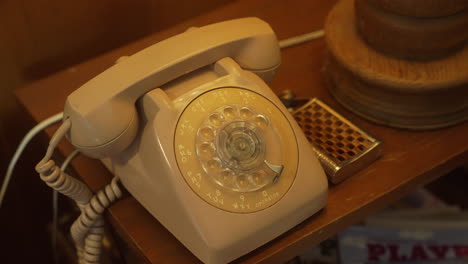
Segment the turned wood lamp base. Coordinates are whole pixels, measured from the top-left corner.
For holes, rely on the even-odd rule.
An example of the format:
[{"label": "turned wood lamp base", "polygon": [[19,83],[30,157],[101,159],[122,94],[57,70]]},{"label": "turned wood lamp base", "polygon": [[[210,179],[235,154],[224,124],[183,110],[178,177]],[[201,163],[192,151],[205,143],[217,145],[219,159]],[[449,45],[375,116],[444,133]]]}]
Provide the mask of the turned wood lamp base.
[{"label": "turned wood lamp base", "polygon": [[468,45],[451,55],[433,61],[418,61],[401,59],[378,52],[367,44],[359,34],[356,24],[354,0],[343,0],[336,5],[329,15],[325,26],[328,51],[325,67],[325,74],[329,83],[329,90],[336,99],[348,109],[374,122],[394,127],[416,130],[422,130],[442,128],[462,122],[468,119]]}]

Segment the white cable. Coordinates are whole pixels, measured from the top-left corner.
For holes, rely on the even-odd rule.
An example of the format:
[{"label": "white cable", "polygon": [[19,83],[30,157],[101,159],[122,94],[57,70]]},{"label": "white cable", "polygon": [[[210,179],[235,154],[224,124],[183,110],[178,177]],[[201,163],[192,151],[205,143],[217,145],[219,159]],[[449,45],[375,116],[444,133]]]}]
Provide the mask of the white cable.
[{"label": "white cable", "polygon": [[[53,222],[54,230],[56,230],[58,225],[57,226],[58,220],[58,193],[54,188],[53,193]],[[62,170],[61,171],[65,172],[70,162],[79,154],[79,150],[75,149],[72,153],[70,153],[64,161],[60,168]]]},{"label": "white cable", "polygon": [[122,196],[117,177],[112,180],[111,183],[94,195],[86,185],[80,181],[68,175],[63,170],[71,160],[77,153],[72,153],[65,161],[60,169],[51,158],[55,148],[71,127],[71,122],[68,118],[62,124],[50,140],[45,156],[36,166],[36,170],[40,175],[41,179],[46,182],[49,186],[61,193],[71,198],[75,201],[82,211],[80,216],[72,225],[71,230],[71,234],[76,246],[78,258],[78,263],[90,264],[93,263],[99,263],[102,244],[102,239],[104,235],[104,220],[102,215],[105,209]]},{"label": "white cable", "polygon": [[292,46],[301,44],[308,41],[314,40],[320,38],[324,36],[324,30],[318,30],[309,33],[293,37],[283,40],[279,41],[279,44],[280,48],[287,48]]},{"label": "white cable", "polygon": [[66,170],[70,162],[79,154],[79,150],[75,149],[77,150],[75,150],[66,157],[68,158],[66,158],[61,166],[61,170],[64,171]]},{"label": "white cable", "polygon": [[104,225],[103,212],[113,203],[122,197],[122,192],[118,184],[119,179],[118,177],[114,177],[111,182],[96,194],[92,198],[86,206],[81,208],[82,212],[79,218],[72,224],[71,231],[72,237],[84,240],[84,248],[81,249],[79,263],[98,263],[102,247],[102,240],[104,236]]},{"label": "white cable", "polygon": [[[52,137],[44,157],[35,167],[36,171],[40,174],[40,178],[49,186],[72,199],[77,203],[80,208],[85,207],[89,202],[93,196],[93,194],[87,186],[76,178],[70,176],[62,171],[51,158],[56,146],[69,130],[71,123],[69,119],[66,119]],[[77,253],[79,257],[83,252],[86,233],[82,238],[73,237],[77,248]]]},{"label": "white cable", "polygon": [[44,129],[53,124],[63,119],[63,111],[46,119],[41,122],[31,129],[25,136],[22,140],[11,160],[8,167],[0,192],[0,208],[1,208],[5,194],[9,184],[9,182],[13,173],[14,168],[18,160],[25,148],[32,138]]},{"label": "white cable", "polygon": [[93,195],[87,186],[76,178],[72,177],[60,170],[60,169],[51,158],[55,148],[68,131],[71,125],[70,119],[66,119],[52,137],[49,143],[49,146],[43,159],[36,165],[35,169],[39,173],[42,180],[46,182],[49,186],[74,200],[80,206],[84,206],[89,202]]},{"label": "white cable", "polygon": [[[54,263],[58,264],[57,244],[58,222],[58,192],[54,189],[53,188],[53,193],[52,206],[53,210],[52,227],[52,246],[54,258]],[[79,154],[79,150],[74,150],[73,152],[68,155],[61,166],[61,171],[65,172],[70,162]]]}]

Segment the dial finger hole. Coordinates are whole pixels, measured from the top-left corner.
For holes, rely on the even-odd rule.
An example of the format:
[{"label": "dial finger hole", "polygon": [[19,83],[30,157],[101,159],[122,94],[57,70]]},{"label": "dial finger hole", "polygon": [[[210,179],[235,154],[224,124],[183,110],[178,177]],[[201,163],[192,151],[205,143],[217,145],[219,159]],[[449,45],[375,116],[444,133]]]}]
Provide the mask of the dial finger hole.
[{"label": "dial finger hole", "polygon": [[243,120],[248,120],[252,119],[254,115],[252,111],[248,108],[246,107],[242,107],[244,108],[241,108],[240,112],[241,118],[245,119]]},{"label": "dial finger hole", "polygon": [[260,172],[256,172],[252,174],[252,179],[254,183],[255,184],[261,186],[265,185],[266,183],[266,178],[264,174]]},{"label": "dial finger hole", "polygon": [[215,170],[220,169],[221,165],[219,160],[215,159],[210,159],[212,160],[207,161],[207,165],[208,169],[213,170]]},{"label": "dial finger hole", "polygon": [[199,130],[199,135],[205,139],[209,141],[212,141],[214,138],[215,137],[213,129],[209,127],[204,127]]},{"label": "dial finger hole", "polygon": [[199,156],[205,159],[212,158],[215,152],[214,145],[208,142],[204,142],[198,146],[198,152]]},{"label": "dial finger hole", "polygon": [[214,113],[210,115],[209,119],[210,123],[217,127],[219,127],[223,124],[224,120],[224,117],[220,114],[218,113]]},{"label": "dial finger hole", "polygon": [[239,175],[237,179],[237,184],[240,189],[245,189],[249,187],[249,181],[247,176],[245,175]]},{"label": "dial finger hole", "polygon": [[261,129],[265,129],[268,125],[268,121],[266,117],[262,115],[257,115],[255,118],[254,123],[255,121],[256,126],[260,128]]},{"label": "dial finger hole", "polygon": [[226,107],[225,109],[224,107],[223,113],[226,119],[231,120],[235,119],[237,115],[236,110],[234,107]]},{"label": "dial finger hole", "polygon": [[227,169],[221,172],[220,177],[221,183],[224,185],[231,185],[233,183],[234,179],[234,174],[231,170]]}]

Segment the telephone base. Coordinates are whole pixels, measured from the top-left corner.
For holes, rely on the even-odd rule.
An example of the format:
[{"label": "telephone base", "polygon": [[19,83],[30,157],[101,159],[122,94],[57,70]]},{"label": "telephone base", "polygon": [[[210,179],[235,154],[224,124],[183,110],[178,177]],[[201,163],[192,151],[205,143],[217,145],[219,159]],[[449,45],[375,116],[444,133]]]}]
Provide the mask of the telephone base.
[{"label": "telephone base", "polygon": [[[244,255],[277,237],[319,211],[325,206],[327,197],[327,180],[325,174],[302,131],[292,117],[267,85],[256,75],[241,69],[232,59],[226,58],[211,66],[190,73],[181,80],[151,91],[142,97],[138,104],[141,122],[139,132],[131,146],[119,155],[103,161],[112,173],[120,177],[122,183],[131,194],[163,225],[198,258],[205,263],[212,264],[227,263]],[[175,143],[182,134],[178,125],[183,118],[183,113],[204,96],[223,91],[233,94],[239,93],[258,96],[254,103],[259,104],[260,98],[279,114],[270,115],[271,123],[280,117],[293,134],[281,140],[293,142],[292,146],[282,146],[282,152],[292,148],[294,153],[289,156],[283,174],[278,181],[257,191],[245,192],[230,191],[211,182],[207,175],[189,178],[185,173],[181,162],[174,153],[178,150]],[[204,107],[209,108],[208,102],[220,105],[222,100],[236,100],[236,96],[228,96],[219,100],[206,100]],[[198,125],[188,122],[187,127]],[[286,128],[275,128],[280,132]],[[243,97],[237,99],[243,101]]]}]

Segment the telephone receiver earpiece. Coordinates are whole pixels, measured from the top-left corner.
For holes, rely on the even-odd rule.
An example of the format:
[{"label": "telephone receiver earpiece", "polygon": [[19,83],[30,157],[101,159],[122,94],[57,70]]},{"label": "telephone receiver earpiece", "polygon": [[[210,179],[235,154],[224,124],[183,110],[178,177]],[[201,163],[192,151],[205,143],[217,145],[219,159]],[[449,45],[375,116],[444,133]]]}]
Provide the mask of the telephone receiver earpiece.
[{"label": "telephone receiver earpiece", "polygon": [[138,98],[151,90],[194,70],[211,64],[225,57],[229,57],[236,61],[243,69],[255,73],[266,81],[271,80],[277,68],[280,64],[280,52],[276,36],[270,26],[265,22],[257,18],[243,18],[191,29],[185,32],[155,44],[123,60],[89,81],[74,92],[67,99],[64,112],[64,119],[70,119],[71,127],[68,138],[73,145],[86,155],[96,158],[101,158],[117,154],[129,146],[135,137],[138,129],[138,117],[135,103]]}]

